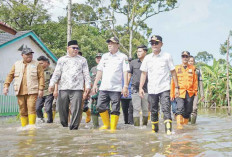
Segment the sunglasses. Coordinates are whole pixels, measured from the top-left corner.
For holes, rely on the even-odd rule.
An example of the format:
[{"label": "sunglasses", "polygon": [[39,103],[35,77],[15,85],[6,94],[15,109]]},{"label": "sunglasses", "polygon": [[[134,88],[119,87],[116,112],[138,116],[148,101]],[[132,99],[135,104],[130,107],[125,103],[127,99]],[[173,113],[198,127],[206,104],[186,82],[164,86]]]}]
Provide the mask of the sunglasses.
[{"label": "sunglasses", "polygon": [[79,47],[72,47],[73,50],[79,50]]},{"label": "sunglasses", "polygon": [[182,58],[189,58],[189,56],[187,55],[182,55]]},{"label": "sunglasses", "polygon": [[151,45],[157,45],[161,42],[158,41],[154,41],[156,42],[151,42]]}]

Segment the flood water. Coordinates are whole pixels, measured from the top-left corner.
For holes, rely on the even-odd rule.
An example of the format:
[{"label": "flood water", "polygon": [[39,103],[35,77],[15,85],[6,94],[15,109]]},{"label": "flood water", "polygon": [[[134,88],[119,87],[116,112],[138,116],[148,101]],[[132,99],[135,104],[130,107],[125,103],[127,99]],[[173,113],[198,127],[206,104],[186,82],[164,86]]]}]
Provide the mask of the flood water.
[{"label": "flood water", "polygon": [[85,124],[85,118],[83,118],[79,130],[70,131],[68,128],[63,128],[59,123],[59,119],[57,116],[54,124],[37,124],[37,128],[34,130],[22,130],[19,121],[15,121],[14,118],[1,118],[0,123],[0,157],[11,156],[19,157],[24,156],[30,157],[31,156],[107,156],[134,156],[138,157],[143,156],[152,156],[156,157],[169,156],[197,156],[201,157],[204,156],[211,157],[232,156],[232,118],[227,116],[226,112],[222,110],[200,110],[196,125],[191,125],[185,126],[183,130],[176,130],[176,121],[173,122],[173,134],[169,136],[164,134],[164,129],[163,120],[160,120],[160,132],[155,134],[151,132],[151,124],[150,121],[147,127],[136,127],[123,124],[123,115],[120,115],[120,118],[117,131],[114,134],[109,131],[100,131],[92,128],[92,123]]}]

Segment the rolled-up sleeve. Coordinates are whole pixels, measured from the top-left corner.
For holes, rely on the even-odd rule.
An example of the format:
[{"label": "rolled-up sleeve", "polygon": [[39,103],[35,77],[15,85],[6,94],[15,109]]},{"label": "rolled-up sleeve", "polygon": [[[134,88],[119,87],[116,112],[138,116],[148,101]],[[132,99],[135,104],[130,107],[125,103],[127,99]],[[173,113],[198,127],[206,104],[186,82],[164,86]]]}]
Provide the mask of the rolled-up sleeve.
[{"label": "rolled-up sleeve", "polygon": [[130,69],[129,65],[128,58],[126,55],[123,61],[123,72],[128,72]]},{"label": "rolled-up sleeve", "polygon": [[62,60],[59,59],[55,68],[55,70],[50,81],[49,86],[52,87],[53,86],[57,83],[61,76],[62,72],[62,63],[63,65]]},{"label": "rolled-up sleeve", "polygon": [[89,88],[90,90],[91,86],[91,81],[89,73],[89,70],[86,58],[83,63],[83,72],[85,83],[85,88]]},{"label": "rolled-up sleeve", "polygon": [[145,57],[141,65],[140,70],[146,72],[148,71],[147,62],[147,57]]},{"label": "rolled-up sleeve", "polygon": [[169,53],[168,56],[168,61],[167,59],[169,70],[171,71],[175,70],[175,68],[172,57]]},{"label": "rolled-up sleeve", "polygon": [[102,71],[103,71],[104,57],[104,55],[103,55],[98,65],[97,66],[97,70]]}]

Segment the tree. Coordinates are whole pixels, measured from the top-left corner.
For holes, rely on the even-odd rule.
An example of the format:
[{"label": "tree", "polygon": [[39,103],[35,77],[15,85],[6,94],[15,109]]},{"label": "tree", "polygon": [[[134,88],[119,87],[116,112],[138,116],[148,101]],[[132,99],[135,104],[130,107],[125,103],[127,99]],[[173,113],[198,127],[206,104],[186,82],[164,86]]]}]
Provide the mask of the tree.
[{"label": "tree", "polygon": [[[133,36],[135,32],[139,32],[143,33],[142,35],[147,38],[149,37],[152,31],[152,29],[148,27],[145,21],[149,18],[162,12],[164,12],[169,11],[174,9],[177,3],[177,0],[111,0],[110,7],[111,5],[112,11],[112,18],[115,19],[115,14],[119,15],[120,16],[125,16],[127,20],[125,23],[124,28],[129,36],[129,40],[127,44],[129,48],[127,49],[126,50],[130,57],[132,56],[132,50]],[[88,4],[93,4],[99,6],[105,2],[102,0],[96,0],[98,1],[92,0],[88,0]],[[113,22],[113,27],[114,35],[117,36],[117,32],[114,28],[114,24]],[[123,47],[127,47],[124,44]],[[106,8],[110,8],[109,6]]]},{"label": "tree", "polygon": [[44,24],[48,21],[50,20],[50,16],[46,13],[49,12],[44,8],[44,4],[38,0],[3,0],[1,1],[0,2],[0,19],[9,24],[13,27],[18,30],[26,30],[30,29],[30,27],[36,24]]},{"label": "tree", "polygon": [[213,55],[209,53],[206,51],[201,51],[203,52],[198,52],[197,56],[195,56],[196,63],[197,62],[202,62],[207,64],[207,63],[213,59]]}]

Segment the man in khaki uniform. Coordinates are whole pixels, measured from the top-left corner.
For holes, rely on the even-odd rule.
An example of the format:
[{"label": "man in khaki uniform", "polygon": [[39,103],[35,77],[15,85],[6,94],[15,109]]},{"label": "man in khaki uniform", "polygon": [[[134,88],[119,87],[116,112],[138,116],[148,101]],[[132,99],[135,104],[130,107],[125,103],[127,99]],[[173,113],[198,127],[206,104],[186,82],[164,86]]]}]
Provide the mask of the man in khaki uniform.
[{"label": "man in khaki uniform", "polygon": [[15,93],[18,99],[18,102],[20,111],[20,115],[21,123],[23,127],[29,124],[32,125],[36,124],[35,123],[36,117],[36,102],[38,95],[40,98],[43,96],[44,82],[44,72],[42,67],[37,61],[33,60],[32,60],[34,52],[29,48],[23,48],[22,52],[22,56],[23,60],[17,61],[13,66],[5,81],[4,86],[3,92],[6,96],[7,95],[10,84],[13,80],[14,78],[14,85]]},{"label": "man in khaki uniform", "polygon": [[49,66],[50,64],[49,59],[44,56],[39,56],[41,57],[37,58],[38,61],[42,67],[43,67],[44,71],[45,87],[43,92],[43,96],[42,98],[38,98],[36,102],[36,110],[37,116],[40,120],[40,121],[44,122],[42,108],[45,107],[45,111],[47,115],[47,123],[53,123],[53,115],[52,108],[54,97],[52,92],[51,94],[48,90],[49,85],[50,81],[51,78],[54,70],[50,67]]}]

